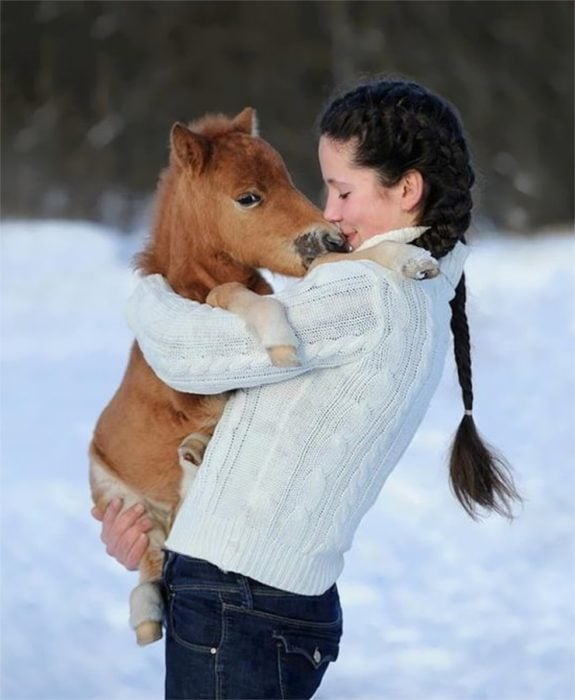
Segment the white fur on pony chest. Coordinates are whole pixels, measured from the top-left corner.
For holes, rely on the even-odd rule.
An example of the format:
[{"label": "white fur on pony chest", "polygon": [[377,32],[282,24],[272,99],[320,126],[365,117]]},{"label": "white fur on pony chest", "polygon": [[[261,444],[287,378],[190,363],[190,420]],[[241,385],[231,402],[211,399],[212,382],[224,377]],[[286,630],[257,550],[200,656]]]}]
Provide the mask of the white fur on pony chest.
[{"label": "white fur on pony chest", "polygon": [[148,533],[152,546],[163,548],[165,537],[171,527],[173,516],[173,508],[169,505],[143,496],[128,486],[100,464],[101,463],[92,456],[90,462],[90,476],[93,493],[103,500],[108,503],[117,498],[123,500],[123,511],[139,503],[145,505],[148,515],[154,520],[154,528]]}]

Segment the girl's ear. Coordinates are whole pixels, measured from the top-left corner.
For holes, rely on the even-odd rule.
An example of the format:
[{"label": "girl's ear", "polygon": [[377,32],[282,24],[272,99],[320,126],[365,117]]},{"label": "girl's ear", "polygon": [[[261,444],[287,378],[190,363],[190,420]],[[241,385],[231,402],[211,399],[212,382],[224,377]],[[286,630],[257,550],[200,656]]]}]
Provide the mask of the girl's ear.
[{"label": "girl's ear", "polygon": [[424,192],[424,182],[422,174],[417,170],[409,170],[403,177],[401,181],[401,206],[403,211],[408,212],[413,212],[422,204]]}]

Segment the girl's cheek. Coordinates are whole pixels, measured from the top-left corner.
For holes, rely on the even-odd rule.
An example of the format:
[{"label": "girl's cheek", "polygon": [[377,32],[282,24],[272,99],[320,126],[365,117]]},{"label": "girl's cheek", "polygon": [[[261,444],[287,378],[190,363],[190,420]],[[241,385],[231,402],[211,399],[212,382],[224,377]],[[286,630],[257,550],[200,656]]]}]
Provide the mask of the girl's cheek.
[{"label": "girl's cheek", "polygon": [[341,218],[345,220],[349,224],[353,223],[354,219],[355,219],[354,215],[353,208],[346,204],[344,200],[340,211],[341,215]]}]

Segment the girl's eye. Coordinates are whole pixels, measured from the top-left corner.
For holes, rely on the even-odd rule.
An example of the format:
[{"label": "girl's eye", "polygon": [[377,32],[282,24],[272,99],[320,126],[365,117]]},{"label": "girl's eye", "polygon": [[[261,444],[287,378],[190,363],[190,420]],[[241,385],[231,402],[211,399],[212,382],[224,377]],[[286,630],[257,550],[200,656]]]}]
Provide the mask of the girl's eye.
[{"label": "girl's eye", "polygon": [[235,200],[239,205],[245,208],[252,208],[258,205],[262,200],[261,196],[253,192],[248,192],[243,194]]},{"label": "girl's eye", "polygon": [[349,196],[350,192],[345,192],[347,193],[340,193],[338,197],[341,200],[345,200]]}]

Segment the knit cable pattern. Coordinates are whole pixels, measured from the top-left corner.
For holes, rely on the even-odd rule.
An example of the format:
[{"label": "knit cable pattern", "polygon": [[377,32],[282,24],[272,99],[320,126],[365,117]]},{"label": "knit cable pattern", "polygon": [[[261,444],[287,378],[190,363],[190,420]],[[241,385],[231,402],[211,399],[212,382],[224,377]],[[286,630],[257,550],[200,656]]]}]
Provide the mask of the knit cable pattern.
[{"label": "knit cable pattern", "polygon": [[[190,556],[207,559],[226,570],[237,571],[278,588],[311,595],[325,591],[341,573],[344,554],[363,515],[374,502],[387,477],[407,447],[424,414],[440,376],[448,345],[450,312],[449,303],[462,270],[467,247],[460,244],[441,260],[442,276],[422,283],[403,279],[371,263],[338,263],[319,267],[316,272],[279,295],[300,343],[303,367],[286,370],[271,368],[264,352],[232,315],[170,296],[169,288],[143,289],[143,300],[133,301],[130,316],[139,341],[154,368],[159,357],[172,381],[175,376],[191,390],[239,388],[230,398],[196,478],[178,514],[166,546]],[[176,353],[169,344],[180,339]],[[193,359],[203,354],[199,366]]]}]

